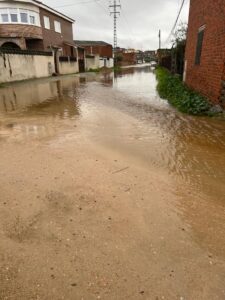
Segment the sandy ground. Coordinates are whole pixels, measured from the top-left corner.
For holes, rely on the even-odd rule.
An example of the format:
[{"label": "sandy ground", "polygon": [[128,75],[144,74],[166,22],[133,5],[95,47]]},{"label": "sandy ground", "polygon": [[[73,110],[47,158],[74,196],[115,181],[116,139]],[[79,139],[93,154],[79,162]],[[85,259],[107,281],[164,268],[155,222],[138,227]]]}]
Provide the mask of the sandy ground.
[{"label": "sandy ground", "polygon": [[[80,124],[75,125],[73,132],[67,128],[73,126],[65,121],[58,130],[46,137],[21,138],[17,130],[5,127],[0,149],[0,296],[1,300],[32,300],[36,299],[47,300],[137,299],[220,300],[225,299],[225,227],[224,223],[225,209],[223,203],[212,203],[212,197],[203,191],[192,190],[188,184],[172,176],[156,166],[147,164],[137,155],[126,153],[116,146],[91,138]],[[123,122],[127,124],[124,134],[127,135],[134,119],[122,112],[115,112],[104,124],[118,124]],[[31,118],[25,125],[35,123]],[[45,120],[39,120],[40,124],[44,124]],[[9,132],[10,138],[5,138]]]}]

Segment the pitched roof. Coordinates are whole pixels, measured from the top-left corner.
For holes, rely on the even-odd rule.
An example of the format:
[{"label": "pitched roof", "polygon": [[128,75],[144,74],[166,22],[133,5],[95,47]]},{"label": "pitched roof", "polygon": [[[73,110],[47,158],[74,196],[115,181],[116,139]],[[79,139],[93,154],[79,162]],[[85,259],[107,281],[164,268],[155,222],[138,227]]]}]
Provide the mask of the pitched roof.
[{"label": "pitched roof", "polygon": [[0,0],[0,2],[10,2],[12,3],[13,1],[17,2],[26,3],[34,4],[34,5],[44,9],[64,19],[72,23],[74,23],[75,20],[54,9],[55,8],[52,8],[40,1],[36,0],[16,0],[11,1],[7,0]]},{"label": "pitched roof", "polygon": [[103,41],[95,41],[79,40],[74,40],[74,43],[78,46],[104,46],[108,45],[112,46],[110,44]]}]

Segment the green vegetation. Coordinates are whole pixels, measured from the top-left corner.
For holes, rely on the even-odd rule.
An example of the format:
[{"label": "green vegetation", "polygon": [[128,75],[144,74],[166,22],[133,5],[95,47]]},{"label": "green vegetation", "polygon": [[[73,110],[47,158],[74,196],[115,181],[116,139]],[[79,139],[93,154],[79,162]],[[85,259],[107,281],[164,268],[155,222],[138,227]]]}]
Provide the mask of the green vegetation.
[{"label": "green vegetation", "polygon": [[117,66],[112,67],[111,70],[116,72],[120,72],[122,70],[121,66],[115,65]]},{"label": "green vegetation", "polygon": [[99,68],[96,69],[92,68],[94,69],[91,68],[87,71],[89,72],[98,73],[102,70]]},{"label": "green vegetation", "polygon": [[160,67],[156,69],[156,74],[158,82],[157,89],[161,98],[168,100],[170,104],[176,107],[181,112],[193,115],[208,115],[210,110],[211,106],[207,99],[199,94],[191,90],[184,85],[179,76],[174,76],[167,70]]},{"label": "green vegetation", "polygon": [[96,69],[92,69],[92,68],[87,71],[89,72],[97,73],[102,72],[109,72],[113,71],[117,72],[121,71],[121,67],[119,66],[115,66],[111,68],[104,67]]}]

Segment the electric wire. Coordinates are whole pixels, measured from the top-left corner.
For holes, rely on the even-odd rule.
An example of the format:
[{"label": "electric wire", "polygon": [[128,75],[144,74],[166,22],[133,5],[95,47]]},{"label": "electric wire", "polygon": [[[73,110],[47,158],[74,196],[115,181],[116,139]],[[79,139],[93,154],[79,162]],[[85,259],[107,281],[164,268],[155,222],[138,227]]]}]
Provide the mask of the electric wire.
[{"label": "electric wire", "polygon": [[82,4],[97,3],[99,3],[100,0],[88,0],[90,1],[85,1],[74,3],[66,4],[58,6],[55,6],[55,8],[59,8],[70,7]]},{"label": "electric wire", "polygon": [[182,2],[180,8],[178,12],[178,14],[176,18],[175,22],[169,35],[167,39],[166,40],[165,44],[168,44],[169,40],[170,42],[171,37],[173,34],[178,22],[180,16],[186,0],[182,0]]}]

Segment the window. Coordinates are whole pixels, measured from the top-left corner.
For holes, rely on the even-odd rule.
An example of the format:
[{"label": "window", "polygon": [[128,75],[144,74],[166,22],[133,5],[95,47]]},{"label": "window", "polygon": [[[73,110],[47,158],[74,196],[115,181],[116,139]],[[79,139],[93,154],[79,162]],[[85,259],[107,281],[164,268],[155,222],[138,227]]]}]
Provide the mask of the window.
[{"label": "window", "polygon": [[60,22],[56,21],[54,21],[54,25],[55,29],[56,32],[61,33],[61,26]]},{"label": "window", "polygon": [[31,10],[29,14],[30,20],[30,24],[35,25],[36,25],[37,22],[36,17],[36,13],[35,12],[31,12]]},{"label": "window", "polygon": [[30,16],[30,24],[35,25],[35,16],[31,15]]},{"label": "window", "polygon": [[44,16],[44,26],[46,29],[50,29],[50,21],[49,17]]},{"label": "window", "polygon": [[205,28],[205,24],[204,26],[200,27],[198,33],[197,41],[196,50],[195,63],[196,65],[200,65],[201,59],[202,49],[204,37]]},{"label": "window", "polygon": [[9,21],[8,10],[6,9],[0,9],[0,21],[3,23],[8,23]]},{"label": "window", "polygon": [[12,8],[4,8],[0,9],[0,23],[17,23],[28,24],[33,25],[40,26],[40,20],[39,15],[37,12],[24,9]]},{"label": "window", "polygon": [[21,23],[28,23],[28,11],[24,10],[20,10],[20,19]]},{"label": "window", "polygon": [[10,18],[12,23],[17,23],[18,21],[18,10],[16,9],[9,9]]}]

